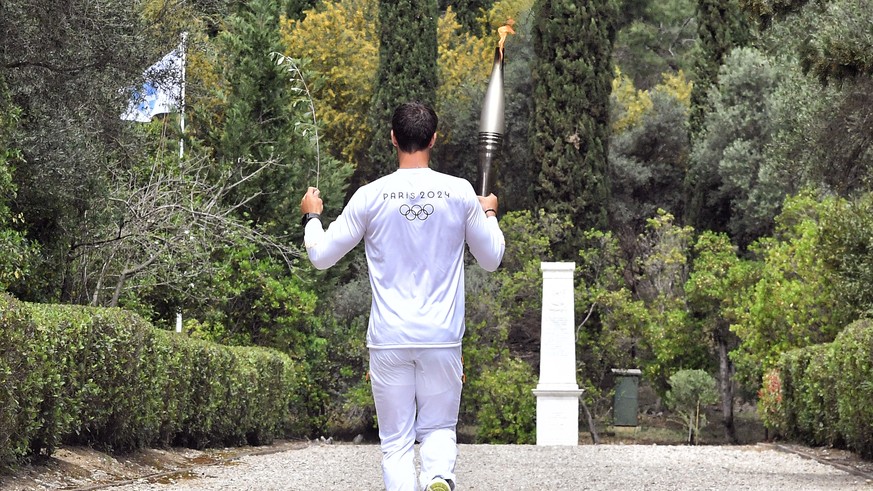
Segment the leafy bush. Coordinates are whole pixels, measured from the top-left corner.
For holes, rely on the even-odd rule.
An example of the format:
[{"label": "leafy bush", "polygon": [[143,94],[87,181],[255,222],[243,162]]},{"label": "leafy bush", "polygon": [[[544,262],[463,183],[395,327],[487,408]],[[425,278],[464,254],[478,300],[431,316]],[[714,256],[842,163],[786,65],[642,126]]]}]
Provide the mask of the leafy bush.
[{"label": "leafy bush", "polygon": [[[865,319],[855,322],[844,329],[832,343],[811,346],[786,353],[781,357],[777,371],[769,372],[760,393],[759,412],[777,414],[774,418],[764,417],[767,427],[782,429],[785,435],[812,445],[829,445],[849,448],[867,458],[873,457],[873,407],[869,404],[873,397],[873,338],[873,321]],[[772,404],[773,385],[769,380],[781,380],[781,404]]]},{"label": "leafy bush", "polygon": [[526,444],[535,442],[535,426],[536,404],[532,391],[536,386],[536,378],[530,365],[518,358],[503,358],[494,370],[484,369],[480,379],[471,381],[467,394],[474,393],[479,402],[476,418],[478,423],[476,438],[479,443],[505,443]]},{"label": "leafy bush", "polygon": [[822,387],[823,392],[831,391],[835,388],[839,418],[837,426],[848,447],[866,458],[873,458],[873,404],[873,351],[873,321],[866,319],[855,322],[844,329],[833,343],[834,357],[832,367],[835,385]]},{"label": "leafy bush", "polygon": [[785,428],[785,413],[783,407],[783,384],[779,369],[772,369],[763,375],[763,384],[758,393],[758,397],[757,412],[763,423],[768,429],[772,430],[778,434]]},{"label": "leafy bush", "polygon": [[46,354],[38,349],[38,332],[25,306],[8,295],[2,294],[0,298],[0,472],[6,468],[28,452],[30,443],[38,428],[37,418],[39,394],[43,377],[42,363],[46,358]]},{"label": "leafy bush", "polygon": [[[833,389],[836,383],[831,365],[833,352],[831,344],[821,344],[783,354],[780,363],[782,383],[782,392],[780,396],[784,402],[781,406],[781,428],[788,437],[801,440],[816,445],[837,445],[841,439],[836,426],[838,415],[836,393]],[[779,430],[773,423],[773,419],[764,418],[765,425],[769,428]],[[779,378],[780,371],[775,370],[768,372],[769,376]],[[762,405],[759,400],[759,412]]]},{"label": "leafy bush", "polygon": [[712,404],[718,401],[718,396],[715,379],[703,370],[680,370],[669,378],[670,389],[666,394],[666,402],[668,406],[679,414],[688,431],[688,443],[698,443],[699,428],[706,425],[705,413],[701,412],[701,407],[708,404]]}]

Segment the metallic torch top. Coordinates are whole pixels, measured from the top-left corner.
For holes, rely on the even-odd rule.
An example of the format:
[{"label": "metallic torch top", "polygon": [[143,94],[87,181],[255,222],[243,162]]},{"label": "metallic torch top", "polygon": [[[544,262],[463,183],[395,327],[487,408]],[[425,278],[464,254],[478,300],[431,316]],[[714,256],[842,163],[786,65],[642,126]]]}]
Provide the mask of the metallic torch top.
[{"label": "metallic torch top", "polygon": [[503,56],[499,46],[495,51],[493,66],[489,82],[486,91],[480,117],[479,133],[497,133],[502,134],[505,128],[504,113],[503,67]]},{"label": "metallic torch top", "polygon": [[478,139],[478,172],[476,189],[479,196],[488,196],[493,189],[496,181],[497,160],[502,143],[505,125],[504,112],[503,66],[504,58],[503,45],[507,35],[515,32],[512,28],[513,20],[509,19],[505,25],[498,29],[500,40],[495,50],[492,72],[486,91],[480,119],[480,123]]},{"label": "metallic torch top", "polygon": [[507,35],[516,33],[512,27],[515,22],[510,17],[505,24],[498,29],[499,39],[498,45],[495,50],[492,70],[485,96],[481,114],[479,133],[503,133],[505,128],[504,113],[503,69],[504,55],[504,45]]}]

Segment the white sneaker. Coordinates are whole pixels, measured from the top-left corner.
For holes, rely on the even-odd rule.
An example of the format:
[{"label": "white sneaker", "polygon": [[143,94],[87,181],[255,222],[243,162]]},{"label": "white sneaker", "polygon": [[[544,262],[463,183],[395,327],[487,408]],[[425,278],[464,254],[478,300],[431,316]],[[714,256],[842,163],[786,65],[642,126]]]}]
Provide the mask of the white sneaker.
[{"label": "white sneaker", "polygon": [[439,477],[436,477],[429,483],[425,491],[452,491],[454,487],[450,483],[450,481],[445,480]]}]

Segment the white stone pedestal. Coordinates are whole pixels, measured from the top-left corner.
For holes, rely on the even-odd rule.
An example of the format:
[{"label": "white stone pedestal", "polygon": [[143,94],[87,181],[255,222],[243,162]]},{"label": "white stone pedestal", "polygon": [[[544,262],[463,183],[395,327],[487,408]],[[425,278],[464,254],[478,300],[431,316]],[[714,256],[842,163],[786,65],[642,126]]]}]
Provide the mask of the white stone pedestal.
[{"label": "white stone pedestal", "polygon": [[533,392],[537,399],[537,445],[578,445],[578,415],[579,397],[583,392],[576,383],[574,301],[573,276],[575,263],[542,262],[541,267],[543,274],[543,301],[539,384]]}]

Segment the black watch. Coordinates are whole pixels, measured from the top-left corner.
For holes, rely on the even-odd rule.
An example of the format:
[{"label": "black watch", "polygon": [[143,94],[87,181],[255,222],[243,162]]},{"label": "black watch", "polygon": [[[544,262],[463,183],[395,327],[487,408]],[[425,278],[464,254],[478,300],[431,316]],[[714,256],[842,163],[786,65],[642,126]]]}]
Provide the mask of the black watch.
[{"label": "black watch", "polygon": [[301,222],[304,229],[306,225],[310,220],[315,219],[320,219],[321,214],[317,213],[305,213],[302,217]]}]

